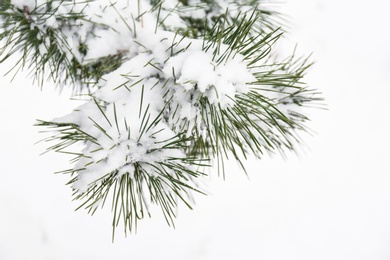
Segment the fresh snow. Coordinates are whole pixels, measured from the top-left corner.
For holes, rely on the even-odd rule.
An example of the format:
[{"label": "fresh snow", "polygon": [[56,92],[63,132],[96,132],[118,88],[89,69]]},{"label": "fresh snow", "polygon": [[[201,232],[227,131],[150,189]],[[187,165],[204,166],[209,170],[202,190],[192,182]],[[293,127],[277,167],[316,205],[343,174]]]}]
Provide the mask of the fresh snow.
[{"label": "fresh snow", "polygon": [[26,7],[31,11],[35,9],[36,6],[43,2],[44,1],[30,0],[11,0],[11,2],[16,8],[20,9],[24,9]]},{"label": "fresh snow", "polygon": [[[149,12],[140,19],[136,19],[138,10],[124,3],[116,4],[114,8],[108,7],[106,1],[96,1],[86,4],[84,12],[93,22],[83,22],[78,25],[77,30],[67,29],[63,32],[67,40],[71,52],[84,64],[102,57],[119,53],[126,53],[127,60],[116,70],[104,76],[98,83],[98,88],[89,101],[70,114],[54,120],[56,122],[76,124],[84,132],[95,138],[96,143],[86,143],[82,153],[86,156],[80,158],[73,168],[79,174],[73,187],[84,193],[90,185],[103,178],[108,173],[117,171],[118,177],[127,172],[131,175],[134,168],[133,164],[144,162],[152,164],[175,156],[181,158],[185,157],[181,150],[159,149],[158,144],[175,137],[185,125],[188,137],[194,128],[206,139],[206,129],[202,120],[202,113],[197,104],[200,97],[206,98],[210,104],[220,108],[232,107],[236,96],[250,91],[248,84],[256,80],[249,70],[241,55],[236,54],[224,61],[217,63],[219,55],[203,49],[203,40],[184,38],[172,32],[155,27],[157,22],[157,12]],[[165,112],[164,117],[168,118],[154,126],[139,141],[137,136],[142,126],[140,125],[143,116],[154,118],[163,110],[171,97],[171,109],[178,108],[173,117]],[[164,20],[165,26],[175,28],[186,26],[177,13],[167,11],[177,6],[179,1],[163,1],[161,17],[170,18]],[[86,55],[79,53],[78,43],[84,41],[88,48]],[[141,13],[151,8],[147,2],[140,1]],[[50,20],[43,27],[47,28],[56,23]],[[222,44],[218,47],[221,52],[229,47]],[[198,18],[201,11],[193,12]],[[153,131],[162,131],[152,136]],[[149,153],[150,150],[157,150],[153,153]]]},{"label": "fresh snow", "polygon": [[[139,223],[138,232],[125,238],[119,235],[113,244],[110,240],[111,231],[109,210],[99,211],[91,218],[82,211],[74,212],[77,202],[71,202],[69,187],[62,184],[69,180],[65,176],[50,173],[70,166],[66,156],[55,154],[38,155],[47,147],[46,143],[32,144],[43,138],[32,124],[36,118],[45,119],[68,113],[80,101],[69,101],[66,88],[60,96],[48,85],[41,92],[33,86],[27,73],[18,74],[10,84],[12,73],[1,79],[2,99],[0,106],[2,122],[0,141],[2,148],[0,152],[0,260],[26,259],[53,260],[107,260],[149,259],[192,260],[239,259],[290,260],[313,259],[323,260],[368,259],[390,259],[389,245],[390,241],[390,206],[388,202],[390,195],[390,169],[388,163],[390,143],[388,117],[389,78],[387,74],[390,66],[389,39],[385,33],[389,18],[389,1],[375,1],[370,5],[356,5],[356,1],[339,1],[305,0],[301,1],[288,1],[285,10],[292,20],[288,46],[283,45],[280,51],[289,54],[298,41],[298,51],[305,53],[313,51],[313,57],[317,62],[308,75],[308,83],[325,91],[330,111],[313,111],[313,120],[310,125],[318,134],[305,140],[312,150],[298,159],[291,156],[286,160],[277,158],[258,160],[251,158],[246,161],[250,182],[244,174],[238,174],[234,160],[226,160],[226,180],[211,178],[212,192],[205,198],[199,196],[194,210],[189,212],[180,207],[175,229],[167,228],[162,219],[154,216]],[[368,46],[366,41],[360,41],[364,28],[375,35]],[[0,64],[1,76],[15,64],[13,59]]]},{"label": "fresh snow", "polygon": [[[51,44],[46,32],[50,29],[59,35],[58,44],[69,60],[75,59],[82,65],[90,64],[102,58],[119,54],[123,55],[125,60],[120,67],[102,77],[87,97],[85,102],[67,115],[53,119],[52,122],[76,125],[78,131],[89,136],[82,143],[81,156],[77,158],[71,170],[77,175],[71,186],[81,195],[103,182],[110,174],[118,178],[125,174],[134,179],[134,171],[138,166],[145,170],[148,176],[163,178],[157,169],[161,169],[161,163],[173,161],[182,169],[193,170],[186,160],[185,148],[174,143],[180,134],[190,138],[196,132],[205,143],[214,141],[218,130],[210,126],[212,110],[218,111],[232,109],[236,104],[237,98],[250,92],[253,83],[257,80],[252,69],[245,58],[224,44],[219,42],[210,47],[205,39],[195,39],[177,34],[177,30],[186,28],[186,20],[178,12],[184,8],[177,0],[162,1],[160,10],[152,10],[148,0],[119,1],[114,4],[109,1],[100,0],[83,2],[76,4],[53,0],[54,9],[43,16],[36,14],[47,12],[45,2],[25,1],[11,1],[17,9],[23,9],[26,5],[30,11],[37,7],[39,12],[28,13],[32,29],[39,29],[38,38],[45,39],[39,47],[39,52],[44,55]],[[211,16],[225,13],[228,6],[233,16],[243,11],[250,11],[247,6],[220,0],[209,6],[199,1],[190,1],[193,6],[183,10],[184,16],[196,19],[203,18],[212,23]],[[68,17],[69,13],[77,14],[81,12],[85,17],[76,21]],[[190,174],[183,170],[183,182],[193,182]],[[175,171],[171,169],[163,169],[168,176],[175,176]],[[283,95],[268,100],[276,104]],[[248,126],[249,131],[253,130],[253,135],[262,139],[261,135]],[[239,133],[236,138],[242,138],[245,147],[245,134]],[[172,188],[167,185],[165,192],[170,193]],[[223,127],[237,127],[231,123]],[[202,107],[200,101],[208,103]],[[264,123],[264,129],[270,128]],[[176,145],[170,146],[170,141]]]}]

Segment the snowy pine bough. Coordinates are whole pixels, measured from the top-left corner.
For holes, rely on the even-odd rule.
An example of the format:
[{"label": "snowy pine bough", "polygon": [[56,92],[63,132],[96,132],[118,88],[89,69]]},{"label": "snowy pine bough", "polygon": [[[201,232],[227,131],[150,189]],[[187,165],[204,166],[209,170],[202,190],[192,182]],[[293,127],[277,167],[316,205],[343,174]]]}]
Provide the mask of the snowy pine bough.
[{"label": "snowy pine bough", "polygon": [[306,131],[305,123],[308,119],[302,108],[314,105],[321,101],[319,94],[301,81],[310,63],[306,60],[291,56],[279,61],[272,56],[272,47],[281,35],[279,17],[264,1],[130,0],[117,1],[101,0],[1,0],[0,5],[0,62],[10,58],[16,52],[22,53],[13,70],[27,68],[38,84],[53,84],[59,87],[72,87],[75,94],[85,99],[85,103],[68,115],[48,121],[38,120],[37,125],[45,127],[53,133],[47,140],[52,145],[47,149],[73,155],[72,167],[64,172],[71,175],[70,185],[74,191],[74,198],[81,201],[80,208],[86,208],[92,213],[107,202],[111,204],[114,228],[121,222],[126,230],[133,230],[137,221],[150,213],[149,206],[154,203],[161,207],[168,224],[173,224],[176,207],[182,202],[191,208],[193,192],[202,192],[201,183],[205,168],[214,165],[223,168],[223,161],[228,158],[241,162],[250,154],[260,158],[264,153],[294,151],[299,143],[299,131]]}]

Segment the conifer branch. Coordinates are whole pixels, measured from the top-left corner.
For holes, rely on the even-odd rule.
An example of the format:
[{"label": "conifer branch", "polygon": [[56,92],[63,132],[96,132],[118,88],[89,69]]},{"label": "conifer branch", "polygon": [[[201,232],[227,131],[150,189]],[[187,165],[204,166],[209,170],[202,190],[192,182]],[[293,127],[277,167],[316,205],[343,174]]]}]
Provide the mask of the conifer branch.
[{"label": "conifer branch", "polygon": [[312,64],[309,57],[297,58],[294,53],[283,60],[273,58],[272,49],[282,35],[282,16],[265,5],[264,1],[171,1],[139,0],[136,5],[127,5],[126,1],[111,3],[96,1],[37,0],[34,5],[27,0],[25,5],[10,0],[0,2],[0,62],[12,58],[17,51],[23,55],[15,64],[15,69],[28,68],[40,85],[47,83],[47,79],[58,86],[70,86],[77,93],[87,90],[87,101],[68,115],[52,120],[39,120],[36,125],[47,128],[52,134],[44,140],[50,144],[47,150],[72,155],[72,167],[60,172],[71,175],[69,183],[74,192],[74,199],[80,202],[78,209],[83,208],[92,214],[99,208],[109,203],[112,211],[113,237],[116,226],[121,225],[126,232],[136,230],[138,220],[151,215],[151,205],[158,205],[167,223],[173,226],[177,207],[181,204],[193,208],[193,194],[202,194],[201,181],[205,168],[216,165],[225,177],[224,161],[235,160],[243,167],[245,158],[252,155],[260,158],[269,153],[296,151],[301,143],[300,133],[308,131],[306,109],[320,106],[323,101],[320,93],[306,85],[303,77]]}]

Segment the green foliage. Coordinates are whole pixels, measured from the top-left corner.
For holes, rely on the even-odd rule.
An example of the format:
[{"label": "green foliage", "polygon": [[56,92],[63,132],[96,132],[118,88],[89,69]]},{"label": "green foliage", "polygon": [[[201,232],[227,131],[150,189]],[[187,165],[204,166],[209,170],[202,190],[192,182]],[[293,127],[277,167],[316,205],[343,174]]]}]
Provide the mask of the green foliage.
[{"label": "green foliage", "polygon": [[[90,20],[86,20],[85,15],[80,11],[76,11],[71,7],[68,13],[63,13],[59,14],[58,9],[64,5],[70,5],[67,1],[52,0],[40,5],[31,11],[27,6],[23,9],[18,9],[13,6],[10,1],[2,1],[0,5],[0,15],[1,19],[0,34],[0,40],[5,42],[2,46],[0,44],[0,62],[3,62],[11,57],[17,52],[22,53],[21,58],[15,62],[14,66],[8,73],[15,69],[15,77],[20,69],[27,68],[35,81],[42,87],[45,81],[50,80],[56,85],[60,87],[72,85],[75,91],[78,92],[84,87],[90,85],[94,85],[103,75],[112,71],[119,67],[122,63],[124,56],[120,52],[116,55],[108,56],[86,64],[81,64],[70,46],[62,30],[65,28],[72,28],[80,26],[80,22],[85,23],[94,23]],[[79,48],[81,53],[85,53],[86,46],[80,41]],[[54,19],[57,25],[52,27],[46,25]]]},{"label": "green foliage", "polygon": [[[106,203],[107,198],[110,197],[113,214],[112,224],[113,228],[113,240],[115,228],[122,222],[125,232],[136,230],[138,220],[150,215],[150,204],[159,205],[168,225],[174,225],[175,209],[181,202],[191,208],[192,198],[192,192],[201,193],[197,179],[204,175],[202,168],[209,166],[208,161],[194,156],[174,153],[170,156],[152,161],[132,158],[131,153],[127,153],[126,162],[122,167],[107,171],[105,175],[91,181],[81,193],[79,189],[74,190],[74,200],[82,201],[77,209],[84,208],[93,215],[99,206],[103,207]],[[60,123],[38,120],[36,125],[52,129],[53,135],[43,140],[47,142],[58,141],[55,145],[49,146],[46,150],[73,155],[73,162],[86,161],[85,167],[64,170],[58,173],[70,174],[73,178],[66,184],[73,185],[80,179],[79,174],[85,174],[86,168],[91,165],[103,168],[108,158],[103,158],[96,162],[91,155],[105,149],[96,137],[83,131],[79,125],[68,123]],[[117,140],[104,125],[98,123],[91,118],[89,118],[98,129],[115,144],[109,149],[115,152],[115,149],[123,150],[125,146],[129,147],[134,142],[138,146],[146,145],[143,136],[156,140],[151,147],[147,149],[145,156],[156,154],[156,157],[162,156],[165,151],[179,151],[186,150],[190,140],[181,134],[162,140],[155,137],[165,129],[157,128],[162,112],[151,121],[147,107],[143,113],[138,113],[142,120],[139,137],[135,141],[133,136],[136,131],[126,124],[126,119],[123,123],[127,133],[127,137]],[[95,100],[96,107],[104,116],[109,126],[116,128],[119,136],[123,135],[114,104],[114,123],[108,118],[110,117]],[[68,148],[80,142],[85,143],[87,147],[92,145],[93,149],[90,154],[85,150],[81,153],[69,152]]]},{"label": "green foliage", "polygon": [[[0,48],[0,62],[12,58],[17,51],[23,55],[15,64],[16,72],[27,67],[41,86],[48,79],[58,86],[71,86],[76,93],[87,90],[89,99],[85,104],[61,119],[49,121],[39,120],[36,125],[48,128],[53,135],[44,140],[51,144],[47,150],[72,155],[74,167],[60,172],[71,175],[69,183],[74,191],[74,199],[81,202],[78,208],[86,208],[92,215],[98,207],[110,203],[113,214],[112,225],[114,230],[122,222],[125,232],[135,230],[138,220],[151,215],[150,205],[154,204],[160,207],[167,223],[173,225],[176,209],[181,202],[191,208],[193,203],[192,193],[203,193],[199,184],[205,168],[215,163],[224,176],[224,161],[233,158],[244,168],[243,160],[252,155],[261,158],[264,154],[297,150],[301,142],[299,133],[308,130],[306,123],[309,119],[302,108],[319,106],[323,101],[320,93],[305,84],[303,78],[312,64],[309,57],[297,58],[294,53],[281,62],[272,56],[273,47],[282,36],[280,14],[265,7],[263,1],[231,1],[228,9],[224,9],[222,1],[204,1],[194,4],[190,1],[178,1],[176,6],[167,6],[164,1],[150,1],[151,9],[143,11],[139,0],[137,9],[129,15],[126,7],[119,8],[114,4],[99,7],[104,15],[107,10],[114,10],[116,17],[114,24],[104,24],[79,6],[97,3],[93,1],[84,3],[50,0],[32,10],[27,8],[17,9],[8,1],[0,1],[0,38],[4,43]],[[213,56],[210,62],[214,68],[222,67],[234,59],[238,60],[252,78],[251,82],[244,82],[247,89],[224,96],[229,102],[217,102],[210,99],[210,92],[214,91],[217,98],[223,95],[213,84],[205,92],[196,81],[179,82],[180,73],[173,69],[171,74],[164,72],[170,59],[179,58],[197,44],[201,45],[200,51]],[[124,32],[114,27],[122,23],[131,37],[126,49],[86,59],[91,52],[90,40],[99,39],[99,32],[114,32],[120,41]],[[155,17],[154,37],[164,36],[157,45],[150,44],[156,49],[148,49],[148,42],[142,42],[142,33],[151,33],[144,28],[151,17]],[[177,99],[184,96],[197,114],[192,118],[181,116],[182,105]],[[150,56],[148,61],[142,60],[133,67],[131,62],[146,53]],[[169,19],[174,16],[181,21],[173,25]],[[190,13],[201,10],[205,17]],[[84,36],[77,30],[81,28],[88,32]],[[83,147],[82,151],[73,148],[79,145]],[[154,71],[143,74],[142,69]],[[166,61],[157,60],[164,56]],[[164,55],[156,55],[157,50]]]}]

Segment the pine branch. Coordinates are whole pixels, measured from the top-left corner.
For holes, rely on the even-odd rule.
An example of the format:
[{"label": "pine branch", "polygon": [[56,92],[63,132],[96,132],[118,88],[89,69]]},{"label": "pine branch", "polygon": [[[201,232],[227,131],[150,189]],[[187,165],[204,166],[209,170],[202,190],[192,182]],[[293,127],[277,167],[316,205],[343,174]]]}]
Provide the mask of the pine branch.
[{"label": "pine branch", "polygon": [[138,6],[128,6],[123,2],[104,4],[98,1],[72,2],[52,0],[33,8],[17,8],[8,1],[0,3],[1,37],[6,42],[0,49],[0,56],[4,61],[20,50],[23,56],[16,64],[16,69],[28,67],[42,85],[47,74],[56,84],[88,87],[87,101],[68,115],[49,121],[38,121],[36,125],[50,129],[53,134],[44,140],[50,144],[47,150],[72,155],[72,168],[61,172],[70,175],[69,183],[74,191],[74,199],[81,202],[78,208],[85,208],[92,214],[107,203],[111,205],[113,233],[118,225],[124,226],[125,233],[136,229],[138,220],[151,215],[151,204],[160,207],[167,223],[173,226],[177,207],[182,203],[191,208],[193,204],[193,194],[202,193],[201,182],[204,167],[215,165],[225,176],[224,161],[234,159],[244,168],[244,160],[251,155],[261,158],[264,154],[297,150],[301,142],[300,133],[308,131],[306,109],[319,106],[323,101],[320,93],[305,84],[304,77],[311,65],[310,58],[298,58],[293,54],[280,62],[272,56],[273,47],[282,35],[278,13],[265,8],[262,1],[154,1],[138,1]]},{"label": "pine branch", "polygon": [[[134,121],[134,117],[125,115],[115,104],[101,104],[93,98],[87,111],[91,116],[85,115],[89,120],[81,118],[82,123],[78,125],[72,122],[65,123],[38,121],[36,125],[48,127],[54,129],[54,135],[46,139],[47,142],[58,142],[47,149],[57,152],[77,155],[73,159],[76,163],[73,169],[63,171],[63,173],[74,176],[68,184],[72,185],[75,200],[82,201],[77,209],[86,208],[92,215],[99,206],[103,207],[108,199],[111,203],[113,214],[113,233],[120,222],[123,222],[124,230],[132,232],[136,229],[137,221],[150,214],[149,207],[153,204],[160,206],[168,224],[174,226],[175,210],[180,200],[191,209],[192,193],[201,193],[197,179],[203,175],[201,168],[208,166],[207,160],[200,159],[192,156],[187,156],[184,152],[191,140],[181,134],[174,134],[160,121],[162,113],[155,116],[150,113],[148,106],[144,107],[140,106],[140,111],[133,111],[132,116],[138,115],[140,120],[128,124],[129,120]],[[84,144],[84,151],[69,151],[73,144]],[[79,109],[74,113],[81,113],[85,110]]]},{"label": "pine branch", "polygon": [[[36,6],[31,10],[26,6],[22,9],[16,7],[9,1],[2,1],[0,8],[0,21],[2,21],[0,28],[0,41],[5,41],[4,45],[0,46],[0,63],[14,56],[15,52],[22,52],[22,57],[16,61],[14,66],[8,73],[15,69],[15,76],[20,69],[27,68],[35,81],[42,87],[45,81],[49,80],[54,82],[56,86],[62,87],[66,85],[71,85],[77,93],[89,85],[95,85],[98,80],[104,75],[116,69],[122,64],[124,57],[123,53],[105,56],[89,62],[84,62],[81,58],[87,54],[88,50],[88,46],[80,39],[76,46],[70,46],[71,38],[77,36],[77,28],[88,27],[94,28],[98,27],[103,28],[107,28],[108,26],[96,23],[86,17],[81,6],[89,3],[84,1],[79,3],[69,3],[63,0],[51,0]],[[68,12],[64,13],[62,9],[66,8]]]}]

